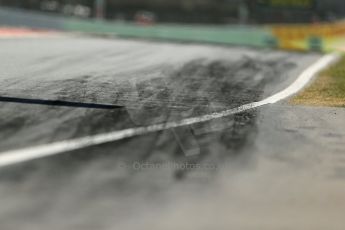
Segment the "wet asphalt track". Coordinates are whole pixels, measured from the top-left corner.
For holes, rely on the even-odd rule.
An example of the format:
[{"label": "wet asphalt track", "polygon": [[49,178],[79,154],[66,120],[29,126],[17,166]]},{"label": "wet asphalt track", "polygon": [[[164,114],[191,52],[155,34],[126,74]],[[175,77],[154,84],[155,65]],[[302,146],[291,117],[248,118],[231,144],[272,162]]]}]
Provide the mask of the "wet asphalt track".
[{"label": "wet asphalt track", "polygon": [[[0,67],[2,71],[0,79],[2,85],[0,98],[2,119],[0,124],[2,141],[0,147],[2,151],[101,133],[133,127],[179,120],[185,118],[194,117],[221,111],[259,100],[281,90],[292,82],[299,72],[318,57],[314,55],[291,54],[282,52],[258,51],[248,49],[183,45],[159,44],[139,42],[76,38],[52,38],[48,39],[22,39],[1,41],[2,50]],[[243,114],[238,117],[241,124],[252,120],[253,114]],[[196,127],[196,132],[203,132],[204,127]]]},{"label": "wet asphalt track", "polygon": [[[160,43],[73,37],[0,40],[0,116],[0,151],[5,151],[134,127],[179,120],[225,110],[262,99],[283,89],[294,81],[298,74],[317,59],[319,55],[212,46]],[[84,229],[201,229],[200,226],[216,226],[220,229],[228,229],[224,212],[242,210],[244,214],[230,225],[240,229],[258,229],[245,224],[245,218],[253,215],[242,209],[239,201],[247,195],[245,188],[265,194],[261,187],[268,181],[261,178],[260,188],[243,185],[224,183],[224,179],[239,180],[247,170],[255,168],[257,155],[263,152],[272,154],[279,151],[288,154],[289,145],[282,145],[279,132],[271,128],[271,122],[277,120],[284,108],[272,111],[263,107],[264,112],[254,110],[209,122],[163,131],[79,150],[6,168],[0,169],[0,229]],[[244,193],[242,197],[231,196],[227,202],[234,202],[233,210],[216,198],[232,194]],[[223,213],[206,224],[198,216],[199,206],[202,212],[203,219],[212,216],[213,210],[219,210]],[[253,204],[247,199],[248,208]],[[271,201],[273,206],[278,202]],[[275,143],[272,139],[280,140]]]}]

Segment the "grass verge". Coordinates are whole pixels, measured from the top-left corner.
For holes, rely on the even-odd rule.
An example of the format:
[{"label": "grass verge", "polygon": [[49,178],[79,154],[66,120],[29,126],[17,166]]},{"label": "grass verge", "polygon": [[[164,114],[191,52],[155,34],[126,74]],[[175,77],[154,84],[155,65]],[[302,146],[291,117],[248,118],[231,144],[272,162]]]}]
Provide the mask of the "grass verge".
[{"label": "grass verge", "polygon": [[308,87],[298,95],[291,99],[290,104],[297,105],[316,106],[339,107],[345,107],[345,54],[338,62],[334,64],[324,71],[320,73],[317,79]]}]

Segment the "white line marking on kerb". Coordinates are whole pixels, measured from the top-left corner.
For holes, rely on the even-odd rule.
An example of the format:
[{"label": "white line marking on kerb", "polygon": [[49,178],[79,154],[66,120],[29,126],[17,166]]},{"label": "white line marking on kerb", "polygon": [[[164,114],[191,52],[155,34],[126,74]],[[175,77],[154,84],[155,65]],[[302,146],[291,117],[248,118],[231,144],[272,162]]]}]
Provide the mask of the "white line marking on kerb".
[{"label": "white line marking on kerb", "polygon": [[164,124],[158,124],[145,127],[132,128],[118,131],[75,139],[68,140],[39,146],[16,150],[0,153],[0,167],[8,166],[50,156],[101,144],[117,141],[123,139],[150,133],[163,130],[205,122],[215,119],[224,117],[260,107],[268,104],[272,104],[287,98],[295,94],[299,91],[318,73],[340,57],[338,53],[332,53],[324,56],[312,65],[301,74],[296,81],[287,88],[280,92],[261,101],[248,104],[232,109],[198,117],[185,119],[178,122],[168,122]]}]

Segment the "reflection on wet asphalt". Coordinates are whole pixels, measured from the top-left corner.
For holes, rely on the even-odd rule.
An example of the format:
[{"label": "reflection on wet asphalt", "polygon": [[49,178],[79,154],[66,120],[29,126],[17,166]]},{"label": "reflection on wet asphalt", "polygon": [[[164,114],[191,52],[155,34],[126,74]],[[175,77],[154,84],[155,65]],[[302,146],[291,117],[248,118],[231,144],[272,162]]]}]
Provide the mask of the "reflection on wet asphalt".
[{"label": "reflection on wet asphalt", "polygon": [[[30,104],[21,104],[0,102],[1,119],[0,124],[0,150],[4,151],[90,135],[184,119],[222,111],[262,99],[273,93],[281,90],[291,83],[302,70],[319,56],[273,51],[175,44],[156,44],[148,42],[140,42],[76,38],[61,38],[38,41],[5,41],[6,48],[2,55],[7,55],[11,61],[0,63],[0,68],[7,70],[0,76],[1,96],[100,104],[110,104],[117,107],[110,110]],[[171,129],[79,150],[6,168],[0,170],[0,195],[3,199],[0,214],[1,229],[67,229],[148,229],[129,222],[135,216],[142,225],[153,218],[147,211],[159,216],[159,209],[169,210],[177,199],[180,203],[196,194],[201,195],[216,184],[223,169],[230,169],[235,174],[252,169],[257,153],[257,140],[262,138],[260,111],[254,110],[207,122]],[[156,220],[157,225],[150,223],[151,229],[158,229],[165,225]],[[30,54],[24,50],[29,48],[41,48]],[[192,212],[188,218],[194,219],[196,214]],[[181,225],[174,223],[172,229],[176,229]],[[276,150],[280,146],[265,146]],[[16,62],[22,69],[13,68]],[[59,220],[65,223],[55,223]]]}]

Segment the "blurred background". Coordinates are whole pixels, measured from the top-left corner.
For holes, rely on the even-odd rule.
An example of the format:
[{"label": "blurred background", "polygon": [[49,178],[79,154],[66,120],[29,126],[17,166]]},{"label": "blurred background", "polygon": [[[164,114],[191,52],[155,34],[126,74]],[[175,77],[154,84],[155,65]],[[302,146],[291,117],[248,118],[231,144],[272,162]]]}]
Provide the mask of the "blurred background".
[{"label": "blurred background", "polygon": [[7,7],[28,9],[32,10],[83,18],[94,18],[115,21],[134,21],[145,24],[162,23],[181,23],[220,24],[247,24],[270,23],[292,23],[328,21],[332,21],[341,18],[345,15],[345,0],[0,0],[0,5]]}]

